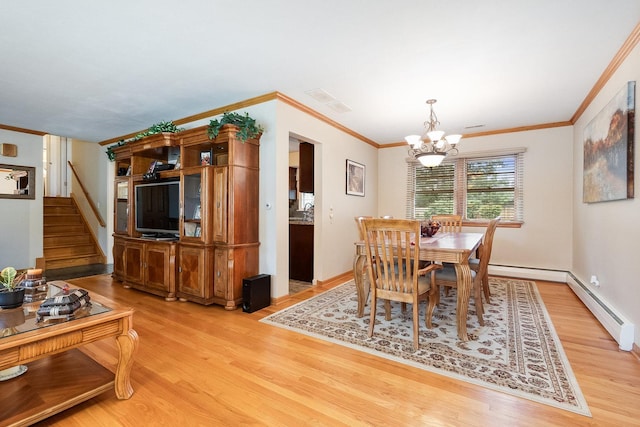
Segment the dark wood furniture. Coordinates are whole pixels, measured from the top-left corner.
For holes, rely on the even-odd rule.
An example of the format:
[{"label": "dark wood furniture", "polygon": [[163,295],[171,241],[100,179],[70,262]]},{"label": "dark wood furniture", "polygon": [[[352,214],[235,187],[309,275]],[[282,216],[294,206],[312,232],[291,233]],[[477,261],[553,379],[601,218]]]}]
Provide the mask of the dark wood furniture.
[{"label": "dark wood furniture", "polygon": [[[258,274],[259,138],[243,142],[236,137],[236,127],[228,125],[223,127],[215,140],[209,140],[206,125],[174,134],[158,134],[114,148],[116,170],[130,170],[130,176],[116,176],[115,230],[113,251],[114,261],[113,277],[128,286],[164,297],[168,300],[179,299],[207,305],[218,304],[230,310],[238,307],[242,301],[242,279]],[[179,169],[159,171],[157,179],[180,179],[180,206],[179,235],[176,241],[155,241],[144,238],[135,228],[135,205],[133,197],[136,185],[146,181],[144,175],[153,161],[167,162],[179,152]],[[201,162],[204,156],[209,157],[209,162]]]},{"label": "dark wood furniture", "polygon": [[301,142],[299,145],[299,186],[298,191],[304,193],[314,193],[314,147],[312,143]]},{"label": "dark wood furniture", "polygon": [[289,278],[293,280],[298,280],[306,282],[312,282],[313,278],[314,242],[314,228],[313,223],[302,223],[290,223],[289,228],[289,263],[290,269]]}]

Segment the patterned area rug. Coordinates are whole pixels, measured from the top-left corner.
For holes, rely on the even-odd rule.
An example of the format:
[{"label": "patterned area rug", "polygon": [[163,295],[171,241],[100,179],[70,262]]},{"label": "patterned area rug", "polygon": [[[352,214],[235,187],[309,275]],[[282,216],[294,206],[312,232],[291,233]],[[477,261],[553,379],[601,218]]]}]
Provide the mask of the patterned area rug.
[{"label": "patterned area rug", "polygon": [[462,342],[457,339],[455,309],[456,294],[453,288],[447,297],[442,297],[434,313],[432,330],[424,326],[425,303],[420,305],[420,349],[413,351],[411,307],[403,314],[399,303],[392,303],[392,321],[384,320],[383,303],[379,302],[373,338],[367,336],[370,312],[366,309],[363,318],[356,318],[357,306],[355,283],[351,281],[262,319],[263,322],[336,343],[419,368],[587,416],[591,414],[533,281],[490,278],[491,304],[485,304],[485,326],[479,326],[472,301],[469,309],[468,324],[469,342]]}]

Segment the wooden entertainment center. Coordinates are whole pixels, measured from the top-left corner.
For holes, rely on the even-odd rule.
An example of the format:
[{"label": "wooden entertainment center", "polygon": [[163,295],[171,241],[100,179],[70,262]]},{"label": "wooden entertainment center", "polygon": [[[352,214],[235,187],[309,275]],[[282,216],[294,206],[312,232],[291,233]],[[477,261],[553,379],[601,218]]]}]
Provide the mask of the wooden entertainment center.
[{"label": "wooden entertainment center", "polygon": [[[259,137],[243,142],[236,137],[236,127],[227,124],[213,141],[209,139],[206,126],[175,133],[157,134],[114,148],[116,173],[114,193],[114,279],[122,281],[124,285],[160,296],[169,301],[179,299],[207,305],[218,304],[230,310],[237,308],[242,302],[242,279],[258,274],[259,238],[258,228],[259,178]],[[168,239],[145,236],[136,230],[136,186],[152,182],[165,182],[179,179],[179,219],[176,225],[180,231]],[[167,164],[178,156],[179,167],[150,174],[153,161]]]}]

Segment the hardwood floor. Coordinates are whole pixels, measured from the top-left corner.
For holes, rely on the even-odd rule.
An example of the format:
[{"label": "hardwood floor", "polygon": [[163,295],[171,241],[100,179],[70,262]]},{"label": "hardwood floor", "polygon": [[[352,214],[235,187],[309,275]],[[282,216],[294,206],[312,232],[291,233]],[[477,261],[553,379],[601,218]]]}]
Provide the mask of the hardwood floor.
[{"label": "hardwood floor", "polygon": [[[206,307],[191,303],[166,302],[161,298],[130,289],[104,275],[71,280],[75,284],[135,308],[134,325],[141,339],[132,374],[135,393],[130,400],[118,401],[113,390],[45,421],[40,425],[55,426],[183,426],[227,426],[250,425],[285,426],[317,425],[322,426],[569,426],[592,425],[605,426],[640,425],[640,363],[631,353],[619,351],[617,345],[566,285],[537,281],[539,289],[593,415],[589,418],[385,360],[371,355],[258,322],[262,317],[327,289],[317,286],[292,296],[285,303],[248,314],[240,310],[228,311],[216,306]],[[107,366],[113,366],[116,346],[112,339],[87,346],[87,352]]]}]

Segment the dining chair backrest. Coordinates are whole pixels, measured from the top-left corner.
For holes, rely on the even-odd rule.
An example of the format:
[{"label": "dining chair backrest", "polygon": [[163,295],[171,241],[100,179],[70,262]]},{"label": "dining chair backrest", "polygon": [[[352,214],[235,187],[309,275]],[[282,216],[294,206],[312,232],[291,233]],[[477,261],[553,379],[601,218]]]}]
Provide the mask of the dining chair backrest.
[{"label": "dining chair backrest", "polygon": [[395,294],[396,300],[406,299],[400,294],[408,295],[406,302],[411,302],[411,295],[417,287],[417,279],[419,248],[419,237],[416,243],[416,236],[420,236],[420,222],[416,220],[367,218],[362,220],[366,253],[368,259],[375,267],[369,271],[371,284],[389,294]]},{"label": "dining chair backrest", "polygon": [[439,215],[432,215],[431,220],[436,221],[440,223],[440,232],[461,232],[462,228],[462,216],[453,214],[443,214]]},{"label": "dining chair backrest", "polygon": [[490,221],[487,227],[487,229],[483,238],[483,241],[479,257],[480,258],[479,263],[478,274],[482,277],[486,276],[488,271],[488,265],[490,260],[495,232],[498,224],[501,219],[501,216],[498,216]]},{"label": "dining chair backrest", "polygon": [[364,240],[364,232],[363,227],[362,220],[366,218],[372,218],[372,216],[356,216],[355,219],[358,228],[359,236],[359,240]]},{"label": "dining chair backrest", "polygon": [[[378,298],[385,301],[386,320],[390,320],[390,301],[395,301],[403,303],[403,307],[408,303],[413,304],[413,341],[414,349],[418,349],[419,344],[418,323],[418,301],[430,299],[430,304],[435,305],[435,298],[429,299],[435,289],[435,270],[441,269],[441,265],[431,264],[419,271],[420,225],[419,220],[372,218],[366,218],[362,220],[364,235],[364,242],[367,261],[370,266],[368,272],[372,295],[369,331],[369,336],[372,336],[376,319],[376,307]],[[425,323],[431,328],[431,323],[425,316]],[[426,310],[432,314],[433,308]],[[419,275],[426,276],[419,279]]]}]

